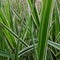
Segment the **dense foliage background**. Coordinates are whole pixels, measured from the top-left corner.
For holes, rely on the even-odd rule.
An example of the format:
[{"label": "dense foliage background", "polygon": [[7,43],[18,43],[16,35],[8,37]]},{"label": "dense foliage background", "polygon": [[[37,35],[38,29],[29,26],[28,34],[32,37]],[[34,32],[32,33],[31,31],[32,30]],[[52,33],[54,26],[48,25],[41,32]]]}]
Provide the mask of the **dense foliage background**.
[{"label": "dense foliage background", "polygon": [[0,0],[0,60],[60,60],[60,0]]}]

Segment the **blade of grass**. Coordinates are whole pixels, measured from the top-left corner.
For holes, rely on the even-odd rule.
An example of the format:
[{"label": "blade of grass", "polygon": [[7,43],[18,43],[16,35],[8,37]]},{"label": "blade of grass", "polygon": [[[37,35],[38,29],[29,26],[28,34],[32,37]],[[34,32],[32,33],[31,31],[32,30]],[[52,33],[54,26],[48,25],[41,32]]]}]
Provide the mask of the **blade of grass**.
[{"label": "blade of grass", "polygon": [[30,8],[32,15],[33,20],[37,28],[38,28],[39,24],[39,16],[37,12],[37,10],[35,4],[35,0],[28,0],[28,1]]},{"label": "blade of grass", "polygon": [[25,43],[22,39],[17,36],[19,35],[17,35],[10,29],[5,25],[2,23],[0,23],[0,26],[4,27],[6,29],[14,36],[22,43],[26,46],[27,46],[29,45]]},{"label": "blade of grass", "polygon": [[[47,40],[48,36],[47,35],[48,31],[48,27],[50,15],[51,14],[52,4],[53,1],[51,0],[43,0],[43,7],[41,13],[41,20],[40,18],[41,22],[41,23],[39,27],[39,33],[38,46],[38,52],[39,60],[43,60],[44,58],[44,54],[46,56],[44,53],[45,50],[47,46],[46,47],[47,43],[48,39]],[[45,60],[46,60],[46,59],[45,58]]]},{"label": "blade of grass", "polygon": [[[36,60],[38,60],[38,55],[37,50],[35,44],[35,42],[33,34],[33,22],[31,19],[31,35],[33,42],[34,49]],[[30,18],[32,19],[32,17]]]},{"label": "blade of grass", "polygon": [[48,44],[53,47],[59,50],[60,50],[60,44],[57,43],[52,41],[48,41]]}]

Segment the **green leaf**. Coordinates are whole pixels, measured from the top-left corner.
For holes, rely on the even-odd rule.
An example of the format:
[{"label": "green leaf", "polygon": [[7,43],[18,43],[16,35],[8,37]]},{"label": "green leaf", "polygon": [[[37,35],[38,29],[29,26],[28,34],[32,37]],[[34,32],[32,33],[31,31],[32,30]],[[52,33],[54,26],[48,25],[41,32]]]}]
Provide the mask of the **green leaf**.
[{"label": "green leaf", "polygon": [[24,42],[21,38],[20,39],[18,35],[17,35],[10,29],[5,25],[2,23],[0,23],[0,26],[4,27],[6,29],[15,37],[22,43],[26,46],[28,46],[28,44]]},{"label": "green leaf", "polygon": [[41,15],[40,19],[41,23],[39,27],[39,32],[38,36],[39,34],[38,41],[38,52],[39,60],[43,60],[46,59],[45,55],[46,57],[46,52],[48,39],[48,33],[47,35],[48,31],[49,19],[51,14],[52,6],[52,4],[53,0],[43,0],[43,6],[41,11]]}]

